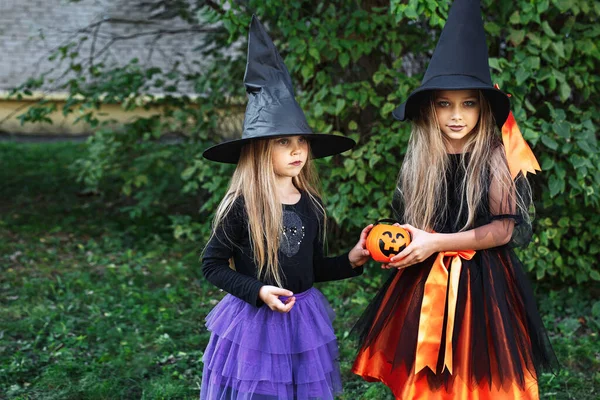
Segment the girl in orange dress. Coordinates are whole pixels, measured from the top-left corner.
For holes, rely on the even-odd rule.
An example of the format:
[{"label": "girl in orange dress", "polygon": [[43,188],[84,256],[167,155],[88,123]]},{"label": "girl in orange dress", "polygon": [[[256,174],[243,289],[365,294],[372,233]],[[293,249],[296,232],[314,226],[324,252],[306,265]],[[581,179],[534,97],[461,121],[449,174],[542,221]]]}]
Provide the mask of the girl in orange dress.
[{"label": "girl in orange dress", "polygon": [[508,96],[492,85],[479,0],[455,0],[421,86],[392,114],[399,120],[411,120],[413,129],[394,197],[393,206],[396,217],[411,234],[413,241],[386,266],[394,272],[355,326],[360,338],[360,350],[353,367],[354,372],[369,381],[383,381],[398,399],[471,399],[486,400],[539,399],[537,380],[542,368],[554,368],[557,363],[535,303],[531,287],[513,248],[527,244],[531,237],[530,205],[532,193],[524,174],[540,168],[510,115]]}]

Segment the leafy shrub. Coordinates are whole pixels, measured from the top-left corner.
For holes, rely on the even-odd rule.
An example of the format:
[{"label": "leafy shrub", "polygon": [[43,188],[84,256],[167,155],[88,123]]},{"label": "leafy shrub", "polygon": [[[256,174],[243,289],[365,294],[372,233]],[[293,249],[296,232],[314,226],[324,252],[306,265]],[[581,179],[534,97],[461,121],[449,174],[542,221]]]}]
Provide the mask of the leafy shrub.
[{"label": "leafy shrub", "polygon": [[[203,161],[200,150],[223,139],[222,117],[239,115],[244,96],[242,81],[245,60],[243,51],[221,52],[232,43],[243,50],[251,13],[256,13],[267,26],[293,76],[299,101],[316,132],[347,135],[357,140],[359,145],[351,152],[319,162],[328,211],[334,222],[330,240],[333,250],[346,246],[364,224],[390,214],[389,203],[409,134],[409,126],[392,121],[391,112],[419,83],[446,17],[449,3],[426,0],[397,1],[329,2],[254,0],[221,7],[212,2],[200,1],[189,6],[200,18],[218,28],[199,52],[213,63],[195,73],[144,67],[134,60],[120,69],[97,64],[86,72],[78,54],[62,48],[55,57],[70,60],[70,69],[78,76],[64,85],[70,97],[64,113],[77,112],[99,129],[89,142],[88,151],[77,163],[82,181],[98,190],[106,180],[120,181],[122,196],[130,200],[123,208],[133,218],[168,210],[174,215],[170,222],[177,236],[201,240],[209,235],[209,218],[226,187],[232,168]],[[600,51],[598,47],[600,5],[592,0],[483,1],[493,77],[503,90],[512,94],[512,109],[525,136],[539,159],[544,171],[533,178],[537,212],[534,243],[520,254],[528,269],[538,280],[580,282],[600,279],[597,263],[600,246],[600,159],[598,145]],[[145,106],[161,107],[161,112],[149,118],[141,118],[115,131],[96,118],[101,103],[115,102],[131,108],[142,100]],[[166,82],[190,83],[201,96],[197,100],[174,95],[175,85]],[[43,103],[21,116],[23,121],[42,121],[53,108]],[[167,146],[159,142],[165,132],[179,132],[179,143]],[[34,78],[20,90],[25,91],[41,83]],[[160,87],[167,95],[155,96],[147,94]],[[190,12],[179,12],[193,22]]]}]

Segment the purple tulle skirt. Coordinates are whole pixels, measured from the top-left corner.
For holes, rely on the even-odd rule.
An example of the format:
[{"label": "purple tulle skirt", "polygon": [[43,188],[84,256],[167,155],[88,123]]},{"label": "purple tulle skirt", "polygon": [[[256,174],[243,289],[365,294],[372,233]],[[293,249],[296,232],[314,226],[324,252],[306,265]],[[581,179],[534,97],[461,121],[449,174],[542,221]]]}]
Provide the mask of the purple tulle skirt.
[{"label": "purple tulle skirt", "polygon": [[332,325],[334,313],[322,293],[314,287],[296,296],[296,303],[289,313],[278,313],[265,306],[257,308],[229,294],[206,316],[206,327],[212,333],[203,357],[204,365],[200,400],[218,400],[333,399],[342,389],[338,360],[338,348]]}]

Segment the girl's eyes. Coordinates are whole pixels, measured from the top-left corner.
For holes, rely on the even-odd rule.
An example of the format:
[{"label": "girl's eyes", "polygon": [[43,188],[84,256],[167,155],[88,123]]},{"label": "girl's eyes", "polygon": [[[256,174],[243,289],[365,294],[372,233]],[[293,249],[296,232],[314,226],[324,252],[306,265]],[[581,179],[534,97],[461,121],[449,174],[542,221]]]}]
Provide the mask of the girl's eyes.
[{"label": "girl's eyes", "polygon": [[[442,101],[437,101],[436,103],[438,106],[443,108],[448,107],[450,106],[450,102],[441,100]],[[476,103],[478,102],[470,100],[468,101],[463,102],[463,105],[466,107],[474,107],[478,104]]]},{"label": "girl's eyes", "polygon": [[[290,144],[290,139],[288,138],[281,138],[277,140],[278,145],[279,144],[285,146]],[[301,137],[299,138],[298,139],[298,143],[302,144],[307,143],[307,139],[305,137]]]}]

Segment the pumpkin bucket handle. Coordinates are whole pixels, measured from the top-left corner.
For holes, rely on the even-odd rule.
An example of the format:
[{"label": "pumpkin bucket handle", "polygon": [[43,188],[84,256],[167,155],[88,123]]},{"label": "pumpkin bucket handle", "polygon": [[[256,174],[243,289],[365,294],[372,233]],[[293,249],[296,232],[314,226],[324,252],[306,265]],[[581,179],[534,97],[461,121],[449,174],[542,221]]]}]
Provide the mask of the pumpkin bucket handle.
[{"label": "pumpkin bucket handle", "polygon": [[377,220],[375,224],[373,225],[381,224],[379,223],[386,222],[392,224],[396,223],[400,223],[399,222],[393,219],[389,218],[385,218]]},{"label": "pumpkin bucket handle", "polygon": [[[388,218],[384,218],[377,220],[374,225],[374,226],[379,224],[383,222],[389,223],[391,224],[400,223],[400,222],[394,219]],[[409,235],[409,237],[412,241],[412,237],[411,233],[407,231]]]}]

